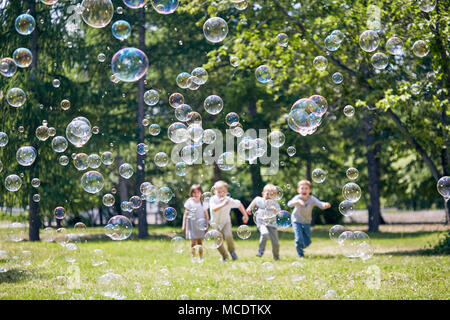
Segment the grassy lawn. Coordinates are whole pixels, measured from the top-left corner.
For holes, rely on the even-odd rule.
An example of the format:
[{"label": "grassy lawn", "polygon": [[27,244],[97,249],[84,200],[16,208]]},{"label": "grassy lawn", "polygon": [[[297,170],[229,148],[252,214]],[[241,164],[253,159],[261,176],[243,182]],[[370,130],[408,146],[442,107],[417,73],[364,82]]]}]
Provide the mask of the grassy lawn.
[{"label": "grassy lawn", "polygon": [[[122,275],[120,292],[128,299],[240,299],[244,300],[267,299],[428,299],[450,299],[450,272],[448,255],[438,256],[426,255],[424,249],[437,243],[439,238],[447,228],[437,225],[408,225],[404,226],[383,226],[381,233],[370,235],[375,252],[373,257],[365,261],[358,258],[347,258],[340,254],[339,246],[328,237],[329,226],[319,226],[312,229],[312,244],[306,251],[306,259],[298,260],[296,256],[292,230],[280,232],[281,261],[272,260],[270,240],[267,245],[266,253],[261,259],[255,256],[258,245],[258,233],[254,227],[251,238],[242,241],[235,235],[235,243],[239,257],[237,261],[221,262],[219,253],[212,249],[207,249],[203,263],[191,262],[187,249],[181,254],[174,252],[170,240],[179,230],[167,227],[150,227],[151,238],[146,240],[131,239],[119,242],[113,241],[104,236],[102,228],[89,229],[89,239],[81,242],[75,255],[77,262],[73,265],[66,261],[67,253],[60,244],[41,241],[40,243],[0,241],[0,250],[5,250],[9,256],[18,258],[11,261],[0,260],[0,268],[7,268],[7,272],[0,273],[0,299],[108,299],[100,294],[99,277],[108,271]],[[95,249],[102,249],[105,265],[93,266],[91,262]],[[61,286],[58,276],[67,276],[72,280],[79,270],[79,282]],[[364,231],[367,227],[354,225],[347,228]],[[31,259],[25,258],[24,250],[31,251]],[[274,270],[267,270],[265,262],[269,262]]]}]

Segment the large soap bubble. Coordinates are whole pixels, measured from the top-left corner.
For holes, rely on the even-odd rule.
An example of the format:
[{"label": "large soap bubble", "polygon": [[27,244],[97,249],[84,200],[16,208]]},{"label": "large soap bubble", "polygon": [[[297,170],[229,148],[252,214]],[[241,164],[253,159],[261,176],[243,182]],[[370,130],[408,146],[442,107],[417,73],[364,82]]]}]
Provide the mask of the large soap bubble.
[{"label": "large soap bubble", "polygon": [[105,234],[111,239],[117,241],[128,239],[131,235],[132,231],[132,224],[130,220],[126,217],[122,215],[116,215],[110,219],[105,227]]},{"label": "large soap bubble", "polygon": [[380,42],[380,39],[376,31],[370,30],[365,30],[359,37],[359,43],[362,50],[368,52],[372,52],[376,50],[377,49]]},{"label": "large soap bubble", "polygon": [[19,148],[17,152],[16,153],[16,158],[18,163],[23,166],[31,166],[34,162],[35,161],[37,156],[37,152],[35,148],[31,146],[26,146]]},{"label": "large soap bubble", "polygon": [[6,99],[9,105],[13,107],[19,107],[23,106],[26,101],[26,95],[24,91],[20,88],[13,88],[9,89],[6,95]]},{"label": "large soap bubble", "polygon": [[223,237],[221,233],[219,231],[212,229],[205,234],[204,237],[205,246],[210,249],[216,249],[220,247],[222,245],[223,241]]},{"label": "large soap bubble", "polygon": [[123,0],[123,2],[126,6],[130,8],[135,9],[139,8],[144,7],[147,1],[148,0]]},{"label": "large soap bubble", "polygon": [[96,28],[102,28],[109,24],[112,19],[114,11],[113,4],[111,0],[84,0],[81,4],[83,11],[81,15],[84,22],[90,26]]},{"label": "large soap bubble", "polygon": [[104,180],[102,174],[96,171],[89,171],[84,174],[83,175],[81,179],[81,184],[83,188],[86,192],[94,194],[97,193],[102,190],[104,184]]},{"label": "large soap bubble", "polygon": [[88,142],[92,135],[91,125],[88,119],[81,117],[77,117],[68,124],[66,128],[66,136],[68,141],[72,143],[75,147],[80,148]]},{"label": "large soap bubble", "polygon": [[17,71],[17,66],[15,62],[12,58],[7,57],[0,60],[0,72],[3,76],[8,77],[12,77]]},{"label": "large soap bubble", "polygon": [[114,299],[121,300],[126,298],[125,292],[129,286],[128,282],[124,277],[119,274],[109,272],[104,274],[97,279],[97,286],[99,291],[101,295],[105,297]]},{"label": "large soap bubble", "polygon": [[342,190],[343,195],[345,199],[353,203],[355,203],[360,199],[361,195],[361,188],[355,183],[351,182],[344,185],[344,186]]},{"label": "large soap bubble", "polygon": [[9,175],[5,178],[5,182],[4,184],[6,189],[11,192],[15,192],[19,190],[22,184],[22,180],[21,179],[18,175],[12,174],[13,175]]},{"label": "large soap bubble", "polygon": [[17,66],[21,68],[26,68],[30,66],[32,62],[32,54],[30,50],[26,48],[17,48],[13,53],[12,57]]},{"label": "large soap bubble", "polygon": [[174,12],[178,8],[179,2],[178,0],[151,0],[152,5],[156,12],[160,13],[161,14],[170,14]]},{"label": "large soap bubble", "polygon": [[111,28],[113,36],[117,39],[122,41],[126,39],[130,36],[131,32],[131,27],[129,23],[127,21],[123,20],[119,20],[114,22]]},{"label": "large soap bubble", "polygon": [[186,125],[180,122],[175,122],[170,125],[168,129],[168,136],[171,141],[175,143],[181,143],[186,141],[189,140],[190,136]]},{"label": "large soap bubble", "polygon": [[149,63],[147,56],[144,52],[136,48],[129,47],[120,50],[114,54],[111,63],[112,71],[115,76],[119,79],[125,82],[133,82],[137,81],[144,76],[148,69]]},{"label": "large soap bubble", "polygon": [[68,147],[68,143],[66,139],[62,136],[57,136],[53,138],[52,141],[51,146],[52,144],[52,149],[56,152],[60,153],[64,152],[67,148]]},{"label": "large soap bubble", "polygon": [[22,35],[27,35],[31,34],[34,30],[36,25],[34,17],[28,14],[21,14],[16,18],[15,23],[15,28],[18,33]]},{"label": "large soap bubble", "polygon": [[446,201],[450,199],[450,178],[449,176],[445,176],[440,178],[437,184],[437,189],[439,193],[443,196]]},{"label": "large soap bubble", "polygon": [[219,17],[212,17],[205,22],[203,26],[203,31],[205,36],[207,40],[213,43],[217,43],[223,41],[227,35],[228,33],[228,26],[226,21]]}]

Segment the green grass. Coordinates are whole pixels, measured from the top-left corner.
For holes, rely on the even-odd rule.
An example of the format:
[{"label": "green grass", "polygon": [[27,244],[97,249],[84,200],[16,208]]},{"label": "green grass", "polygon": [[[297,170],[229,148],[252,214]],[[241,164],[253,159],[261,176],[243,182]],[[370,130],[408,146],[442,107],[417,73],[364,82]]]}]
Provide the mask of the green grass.
[{"label": "green grass", "polygon": [[[80,272],[80,283],[71,288],[66,288],[66,294],[57,294],[56,276],[69,275],[74,269],[65,261],[63,247],[56,243],[13,242],[1,240],[0,249],[17,258],[10,261],[0,260],[0,267],[9,268],[7,272],[0,273],[0,299],[107,299],[100,294],[97,279],[106,271],[120,274],[124,278],[122,291],[127,299],[251,299],[325,299],[327,290],[335,290],[335,299],[450,299],[449,255],[438,256],[426,254],[426,248],[437,243],[442,231],[418,230],[412,226],[402,231],[394,230],[370,235],[375,252],[373,257],[365,261],[358,258],[347,258],[341,255],[338,247],[328,236],[329,225],[313,228],[311,245],[306,251],[306,258],[300,261],[301,267],[290,266],[295,261],[299,261],[296,257],[292,230],[280,232],[281,261],[272,261],[270,240],[263,258],[256,258],[259,234],[253,229],[252,238],[245,240],[234,238],[239,257],[238,261],[221,262],[217,250],[208,249],[203,263],[192,263],[187,250],[182,254],[174,253],[169,239],[179,231],[168,227],[150,227],[151,239],[144,240],[131,239],[119,242],[112,241],[102,234],[102,228],[89,229],[90,239],[79,244],[76,265]],[[94,267],[91,262],[92,252],[96,249],[103,249],[106,265]],[[378,287],[371,287],[368,281],[374,277],[367,270],[379,268],[380,281]],[[24,267],[22,250],[32,251],[31,265]],[[274,271],[267,274],[262,265],[263,261],[272,263]],[[292,282],[291,276],[303,276],[302,281]],[[355,230],[364,230],[365,226],[351,226]],[[263,279],[268,274],[275,276],[273,280]]]}]

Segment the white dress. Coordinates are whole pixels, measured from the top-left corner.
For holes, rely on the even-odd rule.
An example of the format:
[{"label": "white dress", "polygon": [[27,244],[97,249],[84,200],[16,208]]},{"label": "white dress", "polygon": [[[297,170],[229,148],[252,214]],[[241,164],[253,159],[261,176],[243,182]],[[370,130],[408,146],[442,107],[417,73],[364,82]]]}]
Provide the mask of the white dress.
[{"label": "white dress", "polygon": [[208,208],[208,204],[200,202],[196,202],[194,198],[189,198],[184,205],[187,214],[186,221],[186,239],[198,239],[203,238],[207,226],[206,225],[205,210],[209,209]]}]

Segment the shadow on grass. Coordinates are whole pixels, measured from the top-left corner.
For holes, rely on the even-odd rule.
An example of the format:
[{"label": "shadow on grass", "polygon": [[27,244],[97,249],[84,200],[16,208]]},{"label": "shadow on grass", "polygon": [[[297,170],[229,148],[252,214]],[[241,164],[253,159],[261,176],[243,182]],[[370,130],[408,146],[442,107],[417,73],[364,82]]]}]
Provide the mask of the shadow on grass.
[{"label": "shadow on grass", "polygon": [[32,277],[28,273],[22,270],[12,269],[8,270],[8,271],[0,273],[0,284],[5,283],[14,283],[26,280],[28,280]]}]

